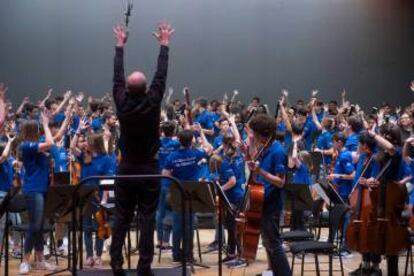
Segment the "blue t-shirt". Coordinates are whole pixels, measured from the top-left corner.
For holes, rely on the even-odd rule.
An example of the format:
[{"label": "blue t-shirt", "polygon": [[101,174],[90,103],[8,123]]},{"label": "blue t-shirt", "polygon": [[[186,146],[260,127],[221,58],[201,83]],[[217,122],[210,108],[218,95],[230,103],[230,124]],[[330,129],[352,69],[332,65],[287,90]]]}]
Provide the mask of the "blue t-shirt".
[{"label": "blue t-shirt", "polygon": [[164,169],[172,171],[172,175],[182,181],[197,181],[200,175],[199,166],[199,161],[204,158],[207,158],[207,153],[203,150],[188,148],[181,148],[169,155],[166,160],[165,164]]},{"label": "blue t-shirt", "polygon": [[59,147],[55,145],[50,149],[50,152],[51,156],[54,161],[54,171],[57,172],[66,172],[69,170],[68,165],[68,155],[66,149],[63,147]]},{"label": "blue t-shirt", "polygon": [[224,136],[223,134],[219,134],[219,135],[215,137],[213,145],[213,148],[216,149],[220,147],[222,145]]},{"label": "blue t-shirt", "polygon": [[[316,147],[322,150],[328,150],[332,148],[333,146],[333,135],[331,132],[324,130],[319,136],[317,139],[316,143]],[[332,156],[330,155],[324,155],[324,164],[326,165],[330,165],[332,160]]]},{"label": "blue t-shirt", "polygon": [[24,141],[20,147],[24,170],[25,171],[23,181],[22,191],[25,193],[33,192],[46,193],[48,188],[49,178],[49,160],[47,156],[43,153],[39,151],[39,142]]},{"label": "blue t-shirt", "polygon": [[[93,156],[90,163],[86,164],[84,159],[84,152],[79,156],[79,160],[81,165],[81,180],[90,176],[107,176],[114,175],[115,172],[112,169],[112,162],[110,156],[105,154],[101,154]],[[92,180],[84,184],[90,186],[99,186],[99,180]]]},{"label": "blue t-shirt", "polygon": [[358,150],[359,136],[360,135],[356,133],[352,133],[352,134],[348,136],[345,144],[345,148],[349,151],[354,152]]},{"label": "blue t-shirt", "polygon": [[65,114],[64,112],[61,112],[57,113],[57,114],[53,116],[53,121],[57,122],[58,123],[62,123],[65,119]]},{"label": "blue t-shirt", "polygon": [[103,120],[102,117],[98,116],[100,117],[96,117],[92,119],[91,126],[94,131],[97,131],[101,129],[103,124]]},{"label": "blue t-shirt", "polygon": [[304,162],[301,162],[301,165],[297,169],[296,166],[293,170],[292,184],[302,184],[311,185],[310,173],[308,168]]},{"label": "blue t-shirt", "polygon": [[0,164],[0,191],[7,192],[9,191],[13,183],[14,172],[13,163],[15,159],[11,157],[8,157],[4,162]]},{"label": "blue t-shirt", "polygon": [[[167,158],[171,153],[179,149],[180,145],[179,141],[176,140],[170,137],[163,137],[160,139],[159,158],[159,162],[160,172],[164,169]],[[162,178],[164,179],[161,179],[161,185],[167,189],[170,185],[170,181],[167,179]]]},{"label": "blue t-shirt", "polygon": [[199,114],[195,119],[194,122],[199,123],[203,129],[213,129],[214,125],[213,120],[211,114],[206,110],[205,110]]},{"label": "blue t-shirt", "polygon": [[236,179],[236,185],[230,189],[225,192],[230,202],[236,204],[240,202],[244,195],[243,185],[246,181],[245,176],[244,165],[244,161],[242,155],[237,155],[231,159],[228,157],[224,157],[221,165],[219,171],[221,183],[224,185],[233,175]]},{"label": "blue t-shirt", "polygon": [[[362,172],[366,166],[365,162],[368,162],[366,154],[361,154],[357,163],[353,182],[353,186],[356,185],[360,177]],[[378,162],[377,162],[375,158],[373,158],[370,163],[363,176],[364,178],[368,179],[372,177],[374,177],[374,178],[378,175],[380,171],[380,167]]]},{"label": "blue t-shirt", "polygon": [[313,126],[313,122],[311,118],[309,116],[304,126],[303,133],[303,138],[305,145],[305,149],[308,151],[310,151],[312,146],[312,134],[314,129]]},{"label": "blue t-shirt", "polygon": [[[334,169],[334,174],[351,174],[355,169],[355,168],[352,162],[352,153],[346,149],[339,153],[339,154],[336,160],[336,161]],[[336,178],[334,178],[334,183],[338,185],[339,189],[339,194],[344,200],[348,199],[348,197],[351,191],[353,186],[353,182],[352,180],[348,180]]]},{"label": "blue t-shirt", "polygon": [[[285,150],[279,141],[274,141],[272,145],[264,152],[259,160],[261,168],[271,174],[275,175],[279,174],[284,175],[286,174],[287,166],[287,155]],[[258,182],[263,184],[265,188],[265,198],[264,203],[263,212],[268,212],[279,211],[283,209],[283,204],[282,200],[283,196],[283,189],[281,189],[269,182],[262,176],[258,176],[257,179]]]}]

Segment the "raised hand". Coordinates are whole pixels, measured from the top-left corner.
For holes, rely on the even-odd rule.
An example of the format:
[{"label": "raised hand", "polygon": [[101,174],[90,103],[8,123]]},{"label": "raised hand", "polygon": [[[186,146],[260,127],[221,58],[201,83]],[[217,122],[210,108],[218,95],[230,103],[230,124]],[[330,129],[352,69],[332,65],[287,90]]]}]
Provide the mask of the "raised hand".
[{"label": "raised hand", "polygon": [[9,131],[6,135],[9,143],[11,143],[15,140],[17,136],[14,134],[10,132]]},{"label": "raised hand", "polygon": [[8,89],[9,88],[5,86],[4,83],[0,83],[0,99],[3,100],[5,99],[5,95]]},{"label": "raised hand", "polygon": [[410,85],[410,88],[413,93],[414,91],[414,81],[412,81]]},{"label": "raised hand", "polygon": [[44,126],[48,126],[49,124],[50,119],[48,118],[50,118],[50,114],[48,110],[47,109],[43,109],[41,113],[41,119],[42,123]]},{"label": "raised hand", "polygon": [[122,24],[117,24],[113,29],[116,41],[116,46],[119,47],[124,47],[124,46],[126,43],[128,38],[128,34],[125,28]]},{"label": "raised hand", "polygon": [[47,93],[47,98],[50,98],[52,95],[53,89],[49,89]]},{"label": "raised hand", "polygon": [[84,97],[85,97],[83,92],[79,92],[77,96],[76,95],[76,99],[79,103],[83,101]]},{"label": "raised hand", "polygon": [[73,92],[69,90],[67,91],[66,91],[64,95],[64,99],[69,99],[71,97],[72,93]]},{"label": "raised hand", "polygon": [[169,24],[165,23],[159,23],[158,26],[158,30],[155,32],[153,32],[153,36],[156,37],[160,44],[164,46],[168,46],[169,44],[170,39],[172,35],[175,31]]}]

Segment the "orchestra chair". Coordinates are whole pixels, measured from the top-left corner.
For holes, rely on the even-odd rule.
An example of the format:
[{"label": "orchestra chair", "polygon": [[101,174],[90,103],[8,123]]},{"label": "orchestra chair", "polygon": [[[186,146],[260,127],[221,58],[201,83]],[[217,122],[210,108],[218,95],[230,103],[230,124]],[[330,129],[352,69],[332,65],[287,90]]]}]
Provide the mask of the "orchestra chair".
[{"label": "orchestra chair", "polygon": [[410,236],[410,244],[408,249],[407,250],[405,268],[405,274],[403,275],[408,275],[408,266],[410,262],[410,267],[411,271],[410,275],[414,274],[413,264],[413,260],[412,247],[414,244],[414,231],[410,230],[409,232]]},{"label": "orchestra chair", "polygon": [[[339,229],[345,215],[348,210],[348,206],[341,204],[337,204],[330,210],[329,217],[329,232],[328,241],[317,241],[319,240],[294,242],[290,244],[290,250],[292,254],[292,272],[294,271],[295,257],[301,253],[302,264],[301,265],[301,275],[304,275],[304,268],[305,254],[313,254],[315,259],[315,263],[316,273],[318,276],[320,275],[319,262],[318,255],[329,255],[329,275],[332,275],[332,271],[333,254],[339,253],[338,244],[334,242],[337,236],[338,238]],[[338,254],[339,258],[341,275],[343,276],[344,272],[342,258],[340,254]]]}]

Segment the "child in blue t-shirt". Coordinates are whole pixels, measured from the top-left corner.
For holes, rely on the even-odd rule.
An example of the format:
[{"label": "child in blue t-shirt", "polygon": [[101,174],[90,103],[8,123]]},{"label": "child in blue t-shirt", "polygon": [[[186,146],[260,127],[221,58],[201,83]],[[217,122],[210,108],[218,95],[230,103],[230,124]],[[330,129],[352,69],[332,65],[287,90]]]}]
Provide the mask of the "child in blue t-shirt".
[{"label": "child in blue t-shirt", "polygon": [[[234,209],[239,207],[244,197],[244,191],[243,186],[245,182],[244,169],[245,171],[245,165],[243,157],[237,149],[235,142],[235,137],[232,135],[226,135],[223,139],[223,152],[224,154],[223,159],[218,171],[221,185],[223,190],[229,201]],[[223,262],[227,262],[236,258],[236,245],[238,249],[240,244],[237,244],[236,233],[236,221],[234,216],[228,212],[226,212],[225,220],[225,224],[228,234],[228,238],[227,257],[223,259]]]},{"label": "child in blue t-shirt", "polygon": [[[200,175],[198,163],[204,158],[208,158],[208,154],[205,150],[199,149],[193,149],[192,147],[194,136],[192,130],[183,130],[178,135],[178,139],[180,143],[180,148],[169,155],[166,160],[162,174],[166,176],[172,176],[182,181],[198,181]],[[183,258],[192,259],[192,254],[191,250],[192,246],[188,245],[184,252],[181,252],[180,245],[182,241],[182,234],[183,230],[181,227],[182,218],[180,213],[173,212],[173,261],[179,261]],[[193,231],[193,225],[187,224],[188,228],[186,233],[189,241],[192,241]],[[200,131],[200,136],[205,143],[206,139],[202,131]],[[208,148],[209,152],[212,148]],[[188,215],[193,216],[193,213]],[[205,144],[207,148],[208,143]]]},{"label": "child in blue t-shirt", "polygon": [[[292,141],[293,141],[293,148],[288,160],[288,165],[292,172],[292,176],[291,183],[299,185],[311,185],[310,171],[313,165],[309,152],[305,151],[299,151],[298,144],[299,140],[295,137]],[[297,210],[293,209],[295,210],[291,210],[292,214],[291,223],[291,230],[305,230],[304,217],[304,210]]]},{"label": "child in blue t-shirt", "polygon": [[[171,182],[167,179],[161,179],[161,188],[156,220],[157,233],[158,243],[157,247],[161,247],[163,249],[169,249],[170,247],[169,243],[171,230],[172,229],[171,224],[165,222],[172,220],[172,212],[167,200],[168,195]],[[160,139],[159,160],[160,171],[161,173],[165,165],[168,156],[173,152],[179,149],[180,145],[179,141],[175,137],[176,124],[172,121],[167,121],[162,124],[161,129],[163,135]]]},{"label": "child in blue t-shirt", "polygon": [[25,198],[29,217],[29,225],[24,246],[24,256],[23,261],[20,266],[20,273],[25,274],[29,273],[31,269],[30,263],[31,251],[35,249],[37,260],[36,268],[44,270],[55,270],[55,266],[46,262],[43,253],[44,244],[43,235],[44,208],[45,202],[45,197],[48,189],[49,181],[49,159],[45,153],[55,144],[49,126],[49,116],[44,112],[42,112],[41,119],[45,137],[44,142],[40,142],[40,132],[38,123],[34,121],[28,121],[23,124],[21,131],[21,138],[22,142],[20,146],[20,154],[22,158],[24,173],[22,191]]},{"label": "child in blue t-shirt", "polygon": [[[87,141],[87,147],[85,151],[82,151],[75,146],[79,143],[77,141],[81,131],[87,128],[85,121],[81,121],[79,127],[72,140],[71,145],[71,149],[78,158],[81,166],[81,180],[91,176],[108,176],[116,174],[113,170],[112,161],[105,148],[104,139],[102,134],[89,134]],[[95,215],[101,205],[107,202],[108,198],[108,191],[102,192],[99,188],[99,181],[96,180],[85,183],[85,185],[96,188],[96,193],[91,202],[92,210],[92,216],[84,217],[83,224],[85,247],[87,255],[86,263],[85,265],[89,267],[102,268],[103,264],[101,256],[103,251],[104,240],[97,235],[95,241],[96,259],[93,258],[93,245],[92,234],[95,227]]]}]

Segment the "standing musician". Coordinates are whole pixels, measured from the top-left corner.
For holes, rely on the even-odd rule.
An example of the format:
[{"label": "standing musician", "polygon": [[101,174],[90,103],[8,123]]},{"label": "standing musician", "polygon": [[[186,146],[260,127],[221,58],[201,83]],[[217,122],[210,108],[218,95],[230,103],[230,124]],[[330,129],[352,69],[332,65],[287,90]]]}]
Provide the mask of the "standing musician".
[{"label": "standing musician", "polygon": [[[392,197],[393,189],[398,189],[397,186],[389,186],[391,182],[395,182],[402,186],[406,178],[407,171],[402,158],[400,129],[396,125],[386,124],[381,127],[381,135],[376,134],[374,130],[369,130],[369,134],[375,141],[381,150],[378,155],[375,161],[379,169],[374,169],[369,178],[366,176],[361,179],[360,183],[370,189],[370,195],[373,206],[370,206],[372,215],[378,224],[381,218],[378,217],[379,209],[383,208],[381,200],[381,192],[385,185],[391,189],[385,189],[384,200],[384,205],[390,204],[388,197]],[[359,268],[350,275],[382,275],[379,265],[381,261],[381,254],[385,254],[387,259],[387,267],[388,275],[398,275],[398,251],[403,250],[408,247],[408,231],[405,226],[392,225],[392,228],[385,226],[385,234],[380,232],[380,228],[376,228],[365,235],[365,238],[375,240],[375,249],[368,243],[369,252],[363,252],[363,261]],[[370,153],[374,147],[368,138],[360,137],[360,146],[365,152]],[[402,210],[397,209],[404,205],[404,198],[400,202],[393,202],[391,206],[385,206],[392,209],[393,214],[401,213]],[[396,223],[392,220],[398,219],[385,216],[385,220],[388,224]],[[373,178],[378,172],[384,170],[381,178]],[[385,249],[377,249],[377,243],[383,243]],[[365,157],[362,154],[359,158],[359,165]],[[378,200],[374,200],[373,193],[378,195]],[[368,148],[364,149],[364,142]],[[384,168],[390,160],[389,166]],[[392,249],[388,244],[393,244]],[[368,223],[368,221],[364,221],[361,223]]]},{"label": "standing musician", "polygon": [[279,234],[279,220],[283,207],[283,188],[285,184],[285,180],[287,168],[287,155],[281,143],[275,140],[276,126],[276,122],[274,118],[266,115],[257,115],[248,123],[250,144],[251,142],[257,149],[268,142],[268,146],[258,159],[259,163],[255,162],[249,162],[249,168],[257,177],[257,181],[264,184],[265,193],[262,217],[261,233],[264,246],[266,250],[273,274],[279,276],[292,275],[282,244]]},{"label": "standing musician", "polygon": [[[160,141],[159,127],[161,106],[167,78],[169,44],[170,38],[174,31],[169,24],[159,24],[158,29],[154,34],[161,46],[158,61],[157,69],[151,85],[147,90],[146,78],[142,72],[133,72],[125,81],[123,56],[124,48],[128,37],[125,29],[119,25],[114,28],[115,37],[117,42],[114,62],[113,95],[121,130],[119,145],[122,157],[117,174],[125,175],[154,174],[159,174],[159,168],[157,155]],[[160,189],[159,181],[143,181],[133,182],[127,180],[115,182],[116,217],[110,253],[111,257],[111,265],[114,275],[125,275],[122,266],[123,262],[122,249],[127,231],[137,204],[142,220],[140,231],[139,251],[140,255],[137,270],[137,275],[144,276],[153,275],[151,268],[154,252],[154,241],[153,236],[155,225],[155,213],[157,208]]]}]

